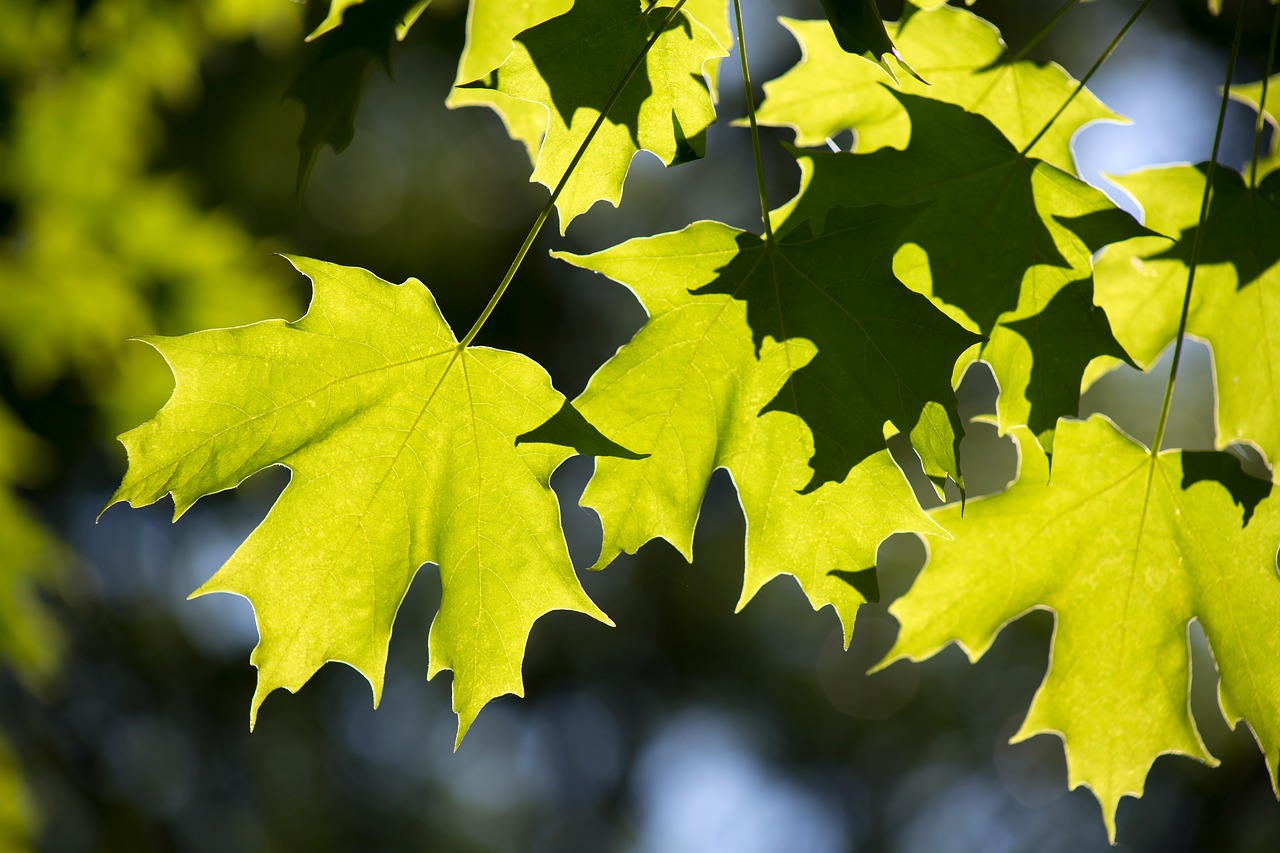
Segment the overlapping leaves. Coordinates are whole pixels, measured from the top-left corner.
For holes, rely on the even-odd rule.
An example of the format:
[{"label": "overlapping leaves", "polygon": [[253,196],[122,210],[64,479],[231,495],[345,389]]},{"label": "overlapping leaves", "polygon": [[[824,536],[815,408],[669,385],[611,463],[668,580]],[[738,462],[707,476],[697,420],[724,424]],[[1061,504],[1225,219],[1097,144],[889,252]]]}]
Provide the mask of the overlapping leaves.
[{"label": "overlapping leaves", "polygon": [[[1019,150],[1035,141],[1028,154],[1074,174],[1071,140],[1088,122],[1120,119],[1087,90],[1071,98],[1077,83],[1057,65],[1011,59],[995,27],[968,11],[942,5],[933,10],[916,10],[908,3],[903,21],[888,26],[900,52],[928,83],[895,74],[895,81],[902,92],[957,105],[986,118]],[[883,86],[890,78],[876,66],[844,51],[824,22],[781,19],[805,51],[802,61],[781,77],[765,85],[766,99],[758,115],[761,123],[795,128],[797,145],[814,146],[846,129],[856,130],[855,151],[867,152],[886,147],[905,149],[911,137],[911,121],[901,103]],[[1065,111],[1050,124],[1054,114],[1070,99]]]},{"label": "overlapping leaves", "polygon": [[547,110],[548,120],[531,178],[553,188],[563,178],[580,147],[634,61],[657,35],[642,69],[622,91],[557,201],[562,229],[601,198],[617,206],[631,160],[641,149],[650,151],[666,164],[701,157],[705,150],[704,130],[715,120],[715,109],[703,67],[726,54],[713,33],[683,12],[670,21],[671,7],[642,8],[639,0],[602,0],[577,4],[566,13],[518,35],[512,54],[483,86],[511,97],[541,105]]},{"label": "overlapping leaves", "polygon": [[1147,238],[1108,248],[1098,260],[1098,299],[1111,318],[1117,337],[1140,365],[1149,366],[1177,335],[1191,252],[1199,236],[1200,254],[1186,331],[1210,342],[1217,395],[1217,439],[1220,447],[1237,440],[1257,444],[1275,471],[1280,454],[1280,408],[1273,390],[1280,386],[1280,347],[1274,318],[1280,315],[1280,174],[1271,171],[1256,187],[1248,187],[1240,174],[1222,167],[1216,168],[1210,214],[1202,233],[1197,234],[1206,170],[1204,165],[1153,168],[1116,179],[1143,207],[1149,227],[1178,237],[1177,243]]},{"label": "overlapping leaves", "polygon": [[[783,573],[795,575],[815,609],[831,603],[840,617],[848,641],[857,607],[874,595],[874,560],[877,544],[894,531],[938,532],[917,505],[906,482],[877,435],[879,448],[838,478],[814,485],[814,471],[805,463],[815,444],[810,426],[786,411],[760,412],[794,379],[824,355],[808,341],[792,338],[782,341],[750,328],[748,305],[721,291],[754,286],[736,271],[739,263],[753,266],[752,274],[771,278],[774,270],[822,248],[811,239],[797,246],[762,247],[758,238],[716,222],[699,222],[675,233],[634,240],[589,257],[560,256],[628,285],[643,304],[650,318],[636,336],[599,369],[575,406],[611,436],[650,455],[644,460],[600,459],[582,500],[602,517],[605,538],[598,566],[661,536],[691,560],[693,531],[709,476],[724,466],[734,479],[747,522],[746,573],[740,607],[769,579]],[[935,331],[946,337],[945,318],[898,284],[897,291],[907,309],[894,318],[880,306],[859,314],[857,290],[876,298],[895,284],[885,270],[883,280],[818,279],[833,291],[846,291],[838,308],[829,293],[805,292],[797,298],[812,300],[805,311],[849,312],[844,319],[884,324],[874,332],[916,336]],[[860,245],[856,224],[845,219],[833,225],[826,252],[842,239]],[[943,322],[931,327],[898,320],[913,306]],[[784,272],[775,279],[780,288],[802,284],[797,272]],[[895,211],[880,209],[860,214],[863,225],[880,215],[892,221]],[[869,381],[893,384],[895,378],[870,376]],[[933,367],[945,382],[949,364]]]}]

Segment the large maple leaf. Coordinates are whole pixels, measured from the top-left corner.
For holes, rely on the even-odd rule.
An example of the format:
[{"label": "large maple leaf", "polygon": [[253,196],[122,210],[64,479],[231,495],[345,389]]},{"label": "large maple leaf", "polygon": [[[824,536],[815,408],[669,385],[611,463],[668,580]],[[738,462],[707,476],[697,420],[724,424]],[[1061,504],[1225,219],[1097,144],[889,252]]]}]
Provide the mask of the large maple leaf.
[{"label": "large maple leaf", "polygon": [[715,121],[715,108],[703,66],[727,54],[714,34],[683,11],[664,28],[672,8],[642,9],[639,0],[602,0],[575,5],[570,11],[518,35],[512,55],[479,86],[543,106],[547,113],[547,128],[539,148],[532,179],[552,188],[559,182],[620,81],[660,27],[664,26],[646,57],[643,68],[625,86],[557,201],[562,233],[570,222],[602,198],[617,206],[632,158],[641,150],[650,151],[666,164],[697,158],[704,154],[706,128]]},{"label": "large maple leaf", "polygon": [[568,556],[549,477],[571,451],[623,453],[569,408],[540,366],[517,353],[459,345],[426,288],[415,280],[394,286],[362,270],[293,258],[294,265],[314,281],[315,295],[306,316],[294,323],[271,321],[171,338],[146,338],[166,359],[177,377],[174,395],[153,420],[122,436],[131,464],[112,502],[147,504],[171,493],[178,517],[201,496],[236,486],[259,469],[278,464],[290,468],[292,480],[266,518],[217,573],[194,594],[233,591],[254,605],[261,638],[252,659],[259,672],[250,720],[268,693],[280,686],[295,692],[326,660],[344,661],[366,676],[379,700],[393,618],[418,568],[427,561],[439,564],[443,589],[440,610],[431,626],[429,678],[444,669],[454,670],[454,707],[459,716],[459,740],[484,704],[504,692],[522,695],[521,660],[533,621],[553,609],[574,610],[610,622],[581,589]]},{"label": "large maple leaf", "polygon": [[[1089,122],[1122,120],[1086,89],[1072,99],[1077,83],[1056,64],[1010,60],[998,31],[988,22],[965,10],[943,6],[931,11],[908,10],[911,14],[888,28],[901,53],[929,84],[905,77],[894,78],[903,92],[957,105],[987,118],[1020,150],[1035,140],[1029,154],[1073,174],[1072,137]],[[846,129],[856,130],[856,151],[865,152],[887,147],[905,149],[911,137],[911,120],[900,102],[882,85],[890,79],[879,67],[843,50],[825,22],[783,19],[782,24],[794,34],[803,51],[802,60],[786,74],[764,85],[766,97],[757,116],[761,123],[795,128],[797,145],[814,146]],[[1060,107],[1069,101],[1068,106],[1041,137],[1037,137]]]},{"label": "large maple leaf", "polygon": [[997,414],[1001,430],[1027,424],[1048,445],[1058,416],[1076,414],[1082,377],[1087,363],[1098,356],[1126,357],[1113,338],[1105,315],[1092,304],[1092,253],[1106,244],[1149,233],[1097,190],[1049,163],[1025,156],[988,120],[950,104],[901,93],[894,95],[910,118],[911,138],[906,150],[884,149],[866,154],[807,152],[800,155],[801,192],[774,215],[784,231],[803,221],[820,222],[834,206],[874,204],[929,205],[902,233],[892,269],[900,280],[931,299],[962,325],[990,339],[971,355],[989,361],[1001,388]]},{"label": "large maple leaf", "polygon": [[[1210,342],[1217,393],[1217,441],[1220,448],[1233,441],[1248,441],[1262,449],[1276,477],[1280,475],[1280,401],[1273,392],[1280,384],[1280,343],[1275,332],[1275,318],[1280,315],[1280,173],[1272,172],[1256,187],[1247,187],[1240,174],[1225,168],[1216,168],[1210,215],[1200,239],[1201,247],[1186,332]],[[1150,366],[1177,334],[1204,189],[1206,165],[1158,167],[1113,179],[1142,204],[1148,226],[1163,233],[1181,235],[1174,246],[1163,240],[1143,239],[1107,248],[1097,263],[1097,298],[1111,317],[1116,336],[1142,367]]]},{"label": "large maple leaf", "polygon": [[[732,476],[747,521],[746,571],[739,609],[770,579],[784,573],[795,575],[815,609],[831,604],[839,614],[848,642],[857,607],[874,595],[874,562],[877,545],[893,531],[935,532],[882,443],[838,480],[811,488],[814,441],[806,422],[784,410],[759,414],[796,373],[825,355],[808,341],[792,339],[780,342],[749,327],[747,304],[717,290],[723,271],[743,262],[786,265],[787,246],[770,250],[771,258],[761,261],[758,238],[717,222],[698,222],[678,232],[634,240],[587,257],[557,256],[623,283],[637,295],[650,317],[634,338],[598,370],[576,404],[586,416],[625,443],[650,454],[643,460],[599,459],[582,501],[602,517],[604,540],[599,566],[623,552],[632,553],[652,538],[666,538],[689,560],[699,508],[712,471],[723,466]],[[835,307],[822,300],[809,310],[846,311],[848,303]],[[846,279],[838,284],[874,290],[880,285]]]},{"label": "large maple leaf", "polygon": [[1048,672],[1014,741],[1042,733],[1058,734],[1064,741],[1070,786],[1088,785],[1100,802],[1109,834],[1114,838],[1114,814],[1122,796],[1141,796],[1149,767],[1159,755],[1177,752],[1214,764],[1199,735],[1189,707],[1190,669],[1187,626],[1193,618],[1202,626],[1220,675],[1219,704],[1232,727],[1246,720],[1262,749],[1275,786],[1280,758],[1280,587],[1275,560],[1280,503],[1247,487],[1229,491],[1212,473],[1234,486],[1245,478],[1236,462],[1219,453],[1164,452],[1154,457],[1099,415],[1087,421],[1066,421],[1058,428],[1052,483],[1045,455],[1025,429],[1016,431],[1022,464],[1017,482],[1000,495],[969,501],[963,513],[954,505],[932,513],[955,539],[933,541],[929,562],[910,591],[890,608],[903,627],[887,659],[924,659],[954,641],[974,660],[986,652],[1003,626],[1033,609],[1050,609],[1056,620]]}]

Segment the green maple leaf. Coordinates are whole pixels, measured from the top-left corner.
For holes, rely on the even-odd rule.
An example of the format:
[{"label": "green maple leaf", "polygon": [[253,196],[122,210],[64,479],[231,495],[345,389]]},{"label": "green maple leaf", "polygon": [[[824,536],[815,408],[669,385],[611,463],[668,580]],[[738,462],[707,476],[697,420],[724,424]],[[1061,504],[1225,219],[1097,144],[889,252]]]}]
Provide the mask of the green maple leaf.
[{"label": "green maple leaf", "polygon": [[[1247,187],[1239,173],[1218,167],[1188,315],[1187,332],[1211,344],[1217,396],[1217,441],[1220,448],[1234,441],[1247,441],[1261,448],[1276,473],[1280,451],[1280,408],[1272,391],[1280,385],[1280,347],[1273,318],[1280,315],[1280,173],[1272,172],[1255,188]],[[1149,367],[1176,337],[1205,182],[1206,165],[1161,167],[1139,171],[1115,180],[1143,206],[1148,226],[1163,233],[1182,235],[1172,248],[1166,240],[1140,239],[1107,248],[1097,263],[1097,298],[1110,317],[1117,337],[1141,367]]]},{"label": "green maple leaf", "polygon": [[[1122,355],[1102,314],[1091,310],[1092,253],[1104,245],[1148,232],[1115,206],[1102,193],[1052,165],[1021,154],[987,119],[946,103],[900,93],[896,95],[911,120],[912,136],[906,150],[884,149],[866,154],[806,152],[799,155],[801,192],[774,215],[788,229],[803,221],[820,221],[831,208],[843,205],[930,205],[902,232],[892,270],[903,283],[929,297],[961,325],[990,339],[971,354],[990,363],[1002,390],[997,411],[1000,429],[1029,424],[1048,445],[1058,416],[1075,415],[1084,366],[1094,357]],[[1082,306],[1068,311],[1055,297],[1069,285],[1074,285],[1071,301]],[[1028,390],[1035,369],[1038,388],[1066,389],[1049,394]],[[1052,344],[1053,353],[1033,350],[1038,341]],[[1075,324],[1080,318],[1090,323],[1083,335]]]},{"label": "green maple leaf", "polygon": [[568,407],[539,365],[516,353],[459,345],[427,290],[416,280],[393,286],[364,271],[295,258],[293,264],[314,281],[315,295],[307,315],[295,323],[272,321],[172,338],[146,338],[165,357],[177,377],[174,395],[153,420],[122,436],[131,465],[111,503],[149,504],[171,493],[178,517],[203,495],[235,487],[253,472],[277,463],[292,470],[291,482],[263,522],[220,570],[194,594],[234,592],[253,602],[261,637],[252,659],[259,672],[250,720],[268,693],[280,686],[295,692],[327,660],[345,661],[367,678],[378,702],[393,619],[418,567],[429,561],[440,566],[443,594],[431,631],[429,677],[452,668],[460,739],[485,703],[504,692],[522,695],[521,659],[533,621],[553,609],[575,610],[610,623],[577,583],[561,532],[557,500],[547,485],[553,470],[573,451],[627,453],[598,434]]},{"label": "green maple leaf", "polygon": [[[484,85],[506,95],[539,104],[548,111],[547,130],[538,153],[532,179],[552,188],[558,183],[620,80],[670,13],[669,6],[643,11],[639,0],[602,0],[579,4],[566,13],[519,35],[513,53]],[[628,84],[567,183],[557,202],[562,233],[571,220],[602,198],[617,206],[632,157],[641,150],[651,151],[666,165],[702,156],[705,130],[715,119],[714,105],[703,70],[705,64],[726,54],[712,32],[682,12],[658,38],[641,71]]]},{"label": "green maple leaf", "polygon": [[39,590],[51,588],[57,579],[56,562],[62,555],[60,546],[23,505],[14,489],[33,475],[33,461],[41,457],[41,450],[35,438],[21,428],[7,408],[0,406],[0,661],[28,685],[38,685],[52,674],[61,652],[62,636],[40,601]]},{"label": "green maple leaf", "polygon": [[[1011,62],[997,29],[966,10],[942,6],[933,11],[915,11],[888,31],[928,84],[907,78],[896,80],[902,92],[958,105],[989,119],[1018,150],[1031,143],[1079,85],[1055,63]],[[879,68],[843,50],[823,22],[784,19],[780,21],[793,33],[803,49],[803,59],[784,75],[764,85],[766,97],[757,116],[761,123],[795,128],[797,145],[814,146],[848,128],[856,131],[856,151],[867,152],[885,147],[905,149],[911,136],[911,120],[902,104],[883,85],[887,77]],[[1029,154],[1074,174],[1074,160],[1070,146],[1073,136],[1089,122],[1122,120],[1087,90],[1083,90],[1030,150]]]},{"label": "green maple leaf", "polygon": [[767,338],[805,337],[817,347],[815,358],[789,376],[785,386],[765,410],[789,411],[802,417],[814,434],[813,485],[842,480],[850,469],[883,448],[885,421],[910,437],[931,476],[961,481],[957,448],[962,431],[950,379],[958,356],[981,338],[959,327],[921,296],[905,288],[893,275],[892,260],[898,236],[919,212],[919,208],[878,206],[854,210],[833,208],[817,236],[805,222],[772,244],[745,232],[737,234],[738,251],[705,289],[747,301],[749,324],[758,347]]},{"label": "green maple leaf", "polygon": [[[1260,113],[1263,121],[1271,125],[1272,133],[1269,148],[1260,153],[1256,167],[1256,180],[1260,180],[1267,175],[1280,168],[1280,118],[1280,73],[1272,76],[1266,81],[1260,81],[1231,87],[1230,96]],[[1253,172],[1250,164],[1246,164],[1244,170],[1248,175]],[[1264,100],[1264,82],[1266,83]]]},{"label": "green maple leaf", "polygon": [[573,264],[600,272],[632,289],[650,316],[637,335],[598,370],[575,405],[594,423],[650,456],[641,460],[601,459],[581,501],[600,515],[605,533],[599,567],[623,552],[633,553],[652,538],[665,538],[691,561],[693,533],[707,481],[716,468],[725,467],[733,478],[747,522],[746,567],[740,610],[768,580],[785,573],[796,577],[815,609],[833,605],[850,639],[857,607],[874,595],[874,562],[877,545],[894,531],[938,532],[919,508],[901,472],[883,447],[855,466],[841,482],[826,482],[811,490],[813,438],[804,421],[785,411],[760,412],[816,354],[811,342],[795,339],[779,342],[766,335],[758,348],[743,301],[707,290],[738,259],[751,236],[721,223],[698,222],[678,232],[634,240],[585,258],[556,253]]},{"label": "green maple leaf", "polygon": [[[534,0],[516,4],[508,0],[472,0],[468,13],[466,42],[460,59],[454,86],[446,102],[450,108],[465,106],[485,106],[495,111],[502,120],[510,136],[524,145],[531,163],[536,164],[539,149],[548,129],[549,115],[545,105],[508,95],[495,89],[465,87],[500,67],[512,53],[516,37],[527,30],[568,12],[572,6],[572,0]],[[727,16],[727,3],[720,0],[689,0],[681,10],[709,30],[721,46],[727,49],[733,43]],[[713,97],[716,90],[719,62],[714,60],[704,64],[703,70],[708,79]]]},{"label": "green maple leaf", "polygon": [[[1025,430],[1020,430],[1021,469],[1018,481],[1002,494],[970,501],[963,513],[955,506],[935,510],[934,517],[955,539],[932,544],[930,560],[911,590],[890,608],[903,628],[885,663],[904,657],[920,661],[954,641],[974,660],[986,652],[1003,626],[1033,609],[1050,609],[1056,620],[1048,672],[1014,741],[1042,733],[1056,734],[1064,740],[1070,788],[1087,784],[1100,802],[1109,835],[1114,839],[1114,814],[1122,796],[1141,796],[1149,766],[1163,753],[1178,753],[1213,764],[1189,710],[1188,623],[1194,618],[1204,630],[1220,676],[1219,703],[1230,726],[1246,721],[1261,747],[1275,787],[1280,756],[1280,585],[1275,558],[1280,505],[1274,497],[1258,503],[1256,494],[1237,497],[1204,474],[1214,465],[1172,450],[1154,457],[1099,415],[1085,422],[1064,421],[1058,429],[1052,483],[1045,455]],[[1256,505],[1251,514],[1239,503]]]}]

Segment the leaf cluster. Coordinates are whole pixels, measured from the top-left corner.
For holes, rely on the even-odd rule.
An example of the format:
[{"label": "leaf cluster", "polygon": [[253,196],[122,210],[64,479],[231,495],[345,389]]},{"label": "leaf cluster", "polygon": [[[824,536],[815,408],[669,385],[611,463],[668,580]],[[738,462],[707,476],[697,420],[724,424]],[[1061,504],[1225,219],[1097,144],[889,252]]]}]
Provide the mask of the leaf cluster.
[{"label": "leaf cluster", "polygon": [[[903,628],[889,659],[927,657],[953,641],[978,658],[1008,622],[1038,607],[1056,614],[1050,668],[1017,737],[1049,732],[1063,738],[1071,784],[1090,787],[1111,835],[1120,798],[1140,795],[1151,762],[1166,752],[1212,761],[1189,711],[1188,624],[1199,622],[1214,655],[1225,721],[1252,729],[1275,785],[1280,758],[1280,511],[1272,494],[1280,439],[1280,350],[1270,329],[1280,306],[1280,190],[1272,152],[1262,150],[1242,173],[1220,165],[1149,168],[1118,179],[1144,210],[1141,224],[1077,174],[1070,142],[1086,124],[1119,118],[1059,66],[1012,55],[992,26],[964,8],[907,3],[901,21],[883,23],[873,2],[824,2],[828,21],[786,21],[805,58],[772,82],[757,116],[749,87],[747,123],[794,128],[799,192],[771,210],[761,181],[761,234],[707,221],[582,255],[553,254],[631,289],[647,320],[570,402],[530,358],[474,344],[553,208],[562,232],[600,200],[619,205],[632,159],[646,150],[670,167],[706,155],[706,129],[716,121],[718,65],[733,46],[725,2],[474,0],[449,107],[482,105],[496,111],[552,195],[486,310],[465,335],[455,335],[422,282],[388,283],[363,270],[293,258],[315,289],[305,317],[147,340],[171,366],[177,388],[154,419],[123,435],[130,467],[113,500],[142,505],[172,494],[177,513],[271,465],[287,466],[293,479],[266,519],[199,593],[236,592],[253,602],[261,636],[251,717],[273,689],[297,690],[327,660],[348,662],[369,680],[377,703],[394,616],[420,566],[438,564],[444,595],[429,637],[429,676],[451,669],[459,740],[487,701],[523,690],[521,663],[532,624],[550,610],[573,610],[610,622],[581,588],[568,557],[549,476],[572,453],[597,457],[582,503],[600,515],[605,536],[596,569],[661,537],[690,559],[699,509],[713,471],[729,471],[747,524],[742,608],[775,576],[794,576],[815,609],[833,607],[849,643],[859,606],[877,599],[876,550],[895,531],[928,535],[933,554],[915,587],[892,607]],[[1120,361],[1145,368],[1189,333],[1208,341],[1214,355],[1218,451],[1191,451],[1139,444],[1103,416],[1077,421],[1081,389]],[[313,53],[292,91],[306,106],[300,185],[321,144],[346,145],[364,77],[407,32],[425,3],[335,0],[311,36]],[[975,361],[987,364],[1001,389],[994,420],[1020,447],[1020,475],[1002,494],[965,501],[956,384]],[[901,434],[938,490],[958,485],[962,502],[926,514],[885,442]],[[1226,448],[1249,442],[1273,465],[1264,481],[1245,476]],[[1226,86],[1274,125],[1272,91]],[[739,58],[749,80],[739,5],[734,2]],[[851,129],[855,143],[842,151],[832,138]]]}]

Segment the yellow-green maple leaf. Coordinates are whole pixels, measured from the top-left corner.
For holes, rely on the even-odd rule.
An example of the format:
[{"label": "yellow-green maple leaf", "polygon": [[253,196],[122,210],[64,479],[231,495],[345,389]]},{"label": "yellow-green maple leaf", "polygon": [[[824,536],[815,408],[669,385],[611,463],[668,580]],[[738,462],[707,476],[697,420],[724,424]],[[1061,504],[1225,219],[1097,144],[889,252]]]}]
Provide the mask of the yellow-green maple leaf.
[{"label": "yellow-green maple leaf", "polygon": [[698,222],[679,232],[634,240],[587,257],[557,256],[604,274],[634,290],[650,317],[634,338],[598,370],[576,404],[591,421],[649,456],[642,460],[600,459],[582,500],[601,516],[605,535],[599,567],[657,537],[668,540],[689,560],[699,508],[711,473],[722,466],[732,475],[746,519],[746,569],[739,609],[769,580],[783,573],[795,576],[814,608],[832,605],[850,639],[857,607],[874,595],[874,561],[878,543],[895,531],[938,532],[916,502],[900,470],[884,448],[867,457],[838,482],[827,482],[803,494],[814,474],[807,461],[814,452],[813,434],[802,419],[781,410],[757,415],[816,354],[810,341],[763,338],[758,354],[745,303],[728,295],[704,290],[742,253],[744,233],[720,223]]},{"label": "yellow-green maple leaf", "polygon": [[[1055,63],[1009,62],[1005,46],[993,25],[966,10],[941,5],[933,11],[915,11],[904,21],[887,28],[899,52],[929,85],[904,75],[896,79],[901,91],[954,104],[988,118],[1019,150],[1031,142],[1071,95],[1077,83]],[[856,130],[856,151],[872,151],[884,147],[905,148],[912,133],[907,111],[882,85],[891,79],[878,65],[843,51],[825,22],[780,19],[795,36],[803,51],[803,60],[784,75],[764,85],[766,97],[757,116],[761,123],[795,128],[799,146],[814,146],[845,129]],[[1089,122],[1121,120],[1087,90],[1080,92],[1028,154],[1074,174],[1071,138]]]},{"label": "yellow-green maple leaf", "polygon": [[166,359],[177,377],[174,395],[153,420],[122,436],[131,464],[113,500],[141,506],[171,493],[179,516],[201,496],[234,487],[259,469],[276,464],[290,468],[292,480],[261,525],[196,595],[219,591],[240,594],[253,603],[261,637],[252,659],[260,672],[250,717],[278,686],[295,692],[326,660],[344,661],[366,676],[379,700],[393,618],[419,566],[430,561],[440,566],[443,600],[430,632],[430,676],[451,668],[460,739],[484,704],[505,692],[522,695],[521,661],[533,621],[553,609],[574,610],[610,622],[582,591],[569,560],[549,477],[574,446],[594,452],[621,452],[575,415],[538,365],[517,353],[459,345],[426,288],[415,280],[394,286],[365,271],[296,258],[292,262],[314,282],[315,295],[307,314],[298,322],[271,321],[171,338],[146,338]]},{"label": "yellow-green maple leaf", "polygon": [[927,658],[953,641],[975,660],[983,655],[1004,625],[1034,609],[1050,609],[1056,618],[1049,669],[1014,740],[1052,732],[1064,741],[1070,787],[1087,784],[1100,802],[1109,834],[1114,839],[1116,807],[1123,796],[1141,796],[1147,771],[1158,756],[1175,752],[1213,764],[1190,712],[1189,622],[1194,618],[1204,630],[1220,675],[1219,703],[1230,726],[1246,721],[1261,747],[1274,787],[1280,756],[1280,578],[1275,571],[1280,501],[1238,498],[1176,450],[1153,456],[1099,415],[1085,421],[1064,421],[1057,430],[1052,481],[1045,455],[1025,429],[1016,431],[1022,460],[1018,480],[1005,492],[992,497],[934,511],[933,516],[955,538],[932,543],[930,559],[912,589],[890,608],[903,627],[886,660]]}]

